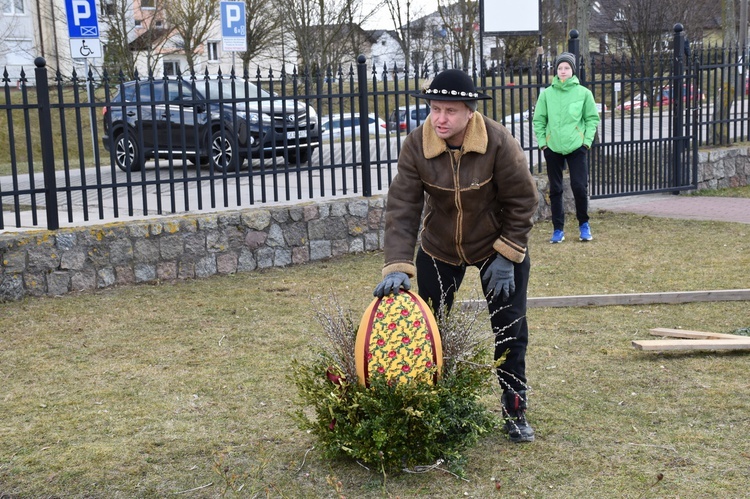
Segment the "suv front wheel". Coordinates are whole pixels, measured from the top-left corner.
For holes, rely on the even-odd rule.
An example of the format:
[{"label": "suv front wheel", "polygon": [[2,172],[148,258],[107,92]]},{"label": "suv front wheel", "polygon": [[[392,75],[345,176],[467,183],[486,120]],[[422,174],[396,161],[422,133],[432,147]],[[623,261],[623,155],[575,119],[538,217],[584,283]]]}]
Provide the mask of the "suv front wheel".
[{"label": "suv front wheel", "polygon": [[217,130],[212,134],[209,149],[210,154],[209,158],[211,166],[218,171],[230,171],[234,166],[234,157],[236,156],[241,167],[244,159],[239,153],[237,144],[232,135],[227,130]]},{"label": "suv front wheel", "polygon": [[123,132],[118,135],[115,140],[114,155],[116,165],[123,171],[127,172],[129,167],[130,171],[140,171],[142,167],[139,150],[139,146],[133,134]]}]

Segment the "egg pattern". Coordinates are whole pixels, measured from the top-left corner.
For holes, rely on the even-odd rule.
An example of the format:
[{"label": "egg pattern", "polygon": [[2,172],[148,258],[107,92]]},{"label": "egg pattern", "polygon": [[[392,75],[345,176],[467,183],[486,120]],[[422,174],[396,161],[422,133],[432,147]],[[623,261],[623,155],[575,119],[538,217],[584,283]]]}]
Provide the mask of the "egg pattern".
[{"label": "egg pattern", "polygon": [[385,296],[381,299],[375,299],[363,316],[358,333],[356,358],[359,381],[368,386],[370,377],[384,374],[389,381],[401,383],[414,380],[432,383],[437,381],[442,361],[442,354],[439,334],[433,314],[424,301],[418,296],[410,292],[401,290],[398,294]]}]

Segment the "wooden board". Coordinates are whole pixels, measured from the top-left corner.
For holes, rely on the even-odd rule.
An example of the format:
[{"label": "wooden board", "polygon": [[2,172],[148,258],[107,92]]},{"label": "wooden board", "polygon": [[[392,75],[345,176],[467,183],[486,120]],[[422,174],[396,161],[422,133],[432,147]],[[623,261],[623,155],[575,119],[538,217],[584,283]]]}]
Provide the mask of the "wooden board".
[{"label": "wooden board", "polygon": [[[735,289],[731,290],[718,290],[646,293],[591,295],[578,295],[551,297],[528,297],[527,302],[528,308],[550,307],[610,306],[615,305],[641,305],[665,303],[669,304],[726,301],[750,301],[750,289]],[[486,303],[482,300],[469,300],[461,303],[466,307],[486,307]]]},{"label": "wooden board", "polygon": [[689,339],[730,339],[737,340],[750,339],[750,337],[745,337],[737,335],[719,333],[685,330],[665,328],[654,328],[649,330],[651,335],[658,336],[671,337]]},{"label": "wooden board", "polygon": [[684,339],[662,340],[635,340],[631,342],[635,349],[652,351],[656,350],[660,351],[675,350],[741,350],[750,349],[750,337],[738,337],[742,339]]}]

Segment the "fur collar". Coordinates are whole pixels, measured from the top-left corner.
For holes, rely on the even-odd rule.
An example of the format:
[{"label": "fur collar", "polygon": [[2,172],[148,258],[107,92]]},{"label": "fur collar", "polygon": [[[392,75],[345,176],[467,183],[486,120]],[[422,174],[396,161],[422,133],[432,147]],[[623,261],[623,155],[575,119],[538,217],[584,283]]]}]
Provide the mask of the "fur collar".
[{"label": "fur collar", "polygon": [[[488,139],[487,130],[482,115],[478,112],[474,112],[467,126],[461,153],[474,152],[481,154],[487,153]],[[445,141],[437,136],[431,121],[431,117],[429,115],[424,124],[422,132],[424,155],[426,159],[433,159],[449,149]]]}]

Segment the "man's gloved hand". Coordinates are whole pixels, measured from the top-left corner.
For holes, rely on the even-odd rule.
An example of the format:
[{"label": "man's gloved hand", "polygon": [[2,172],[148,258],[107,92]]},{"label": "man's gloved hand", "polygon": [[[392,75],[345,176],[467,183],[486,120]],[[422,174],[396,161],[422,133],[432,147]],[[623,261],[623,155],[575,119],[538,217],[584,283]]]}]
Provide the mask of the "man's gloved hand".
[{"label": "man's gloved hand", "polygon": [[397,293],[400,287],[402,287],[406,290],[410,290],[411,286],[409,278],[407,274],[402,272],[394,272],[388,274],[377,286],[372,294],[379,298],[383,298],[383,296]]},{"label": "man's gloved hand", "polygon": [[502,301],[507,301],[509,297],[515,293],[514,266],[513,262],[498,254],[495,259],[488,265],[482,274],[481,278],[484,286],[488,293],[492,293],[492,301],[502,295]]}]

